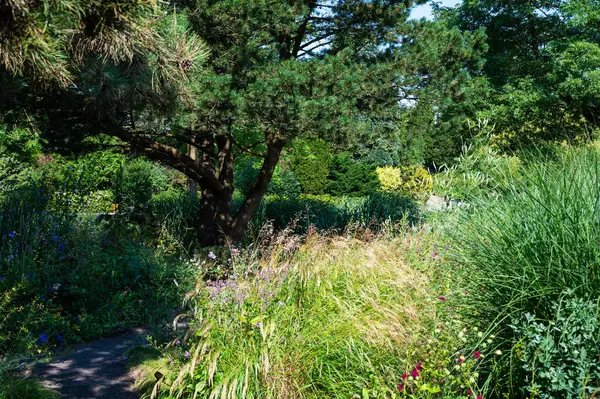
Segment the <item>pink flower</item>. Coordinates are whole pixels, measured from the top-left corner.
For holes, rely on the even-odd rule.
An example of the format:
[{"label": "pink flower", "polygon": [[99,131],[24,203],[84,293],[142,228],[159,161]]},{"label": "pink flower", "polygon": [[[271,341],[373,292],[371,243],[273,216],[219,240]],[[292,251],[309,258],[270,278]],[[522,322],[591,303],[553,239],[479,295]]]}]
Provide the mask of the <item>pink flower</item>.
[{"label": "pink flower", "polygon": [[441,301],[445,301],[446,299],[446,297],[444,296],[440,296],[437,298]]},{"label": "pink flower", "polygon": [[480,359],[481,357],[481,356],[480,352],[476,351],[473,354],[473,355],[476,359]]},{"label": "pink flower", "polygon": [[404,386],[401,384],[400,383],[397,387],[398,390],[401,391],[403,390]]},{"label": "pink flower", "polygon": [[186,358],[190,358],[191,355],[190,355],[189,351],[186,351],[184,355],[185,355]]},{"label": "pink flower", "polygon": [[411,376],[414,378],[418,377],[420,375],[418,370],[417,369],[413,369],[411,373]]},{"label": "pink flower", "polygon": [[408,374],[404,373],[402,375],[402,380],[406,380],[407,379],[407,375]]},{"label": "pink flower", "polygon": [[469,396],[473,395],[473,391],[470,389],[468,389],[467,393]]},{"label": "pink flower", "polygon": [[475,398],[478,399],[483,399],[482,395],[479,395]]},{"label": "pink flower", "polygon": [[416,370],[419,370],[419,372],[422,368],[422,364],[420,363],[419,362],[416,366]]},{"label": "pink flower", "polygon": [[215,258],[216,260],[216,254],[215,256],[214,252],[210,251],[208,256],[209,258],[214,260]]},{"label": "pink flower", "polygon": [[231,250],[232,254],[233,252],[234,254],[239,252],[239,250],[235,248],[232,248]]}]

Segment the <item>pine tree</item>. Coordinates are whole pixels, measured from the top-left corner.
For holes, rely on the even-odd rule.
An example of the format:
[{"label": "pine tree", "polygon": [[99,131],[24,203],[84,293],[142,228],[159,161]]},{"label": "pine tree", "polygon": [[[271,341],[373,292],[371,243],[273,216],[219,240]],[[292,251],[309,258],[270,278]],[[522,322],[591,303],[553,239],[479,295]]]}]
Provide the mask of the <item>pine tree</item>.
[{"label": "pine tree", "polygon": [[[197,232],[203,244],[210,245],[241,237],[268,187],[285,145],[297,138],[322,139],[335,146],[347,146],[361,141],[392,137],[401,119],[399,103],[434,80],[433,65],[420,70],[405,58],[414,46],[406,22],[413,0],[237,0],[179,0],[165,7],[149,0],[128,1],[75,0],[45,4],[23,0],[0,1],[7,28],[0,28],[0,79],[4,86],[1,106],[4,119],[14,124],[31,123],[42,132],[50,145],[78,153],[89,145],[88,137],[102,134],[120,138],[131,150],[171,166],[198,183],[201,203]],[[232,201],[234,159],[241,154],[261,158],[263,166],[240,208],[234,212]],[[454,60],[443,60],[438,90],[450,86],[455,74],[480,55],[477,51],[461,51]],[[470,46],[468,39],[452,43],[464,49]],[[198,157],[190,157],[190,146],[197,150]]]}]

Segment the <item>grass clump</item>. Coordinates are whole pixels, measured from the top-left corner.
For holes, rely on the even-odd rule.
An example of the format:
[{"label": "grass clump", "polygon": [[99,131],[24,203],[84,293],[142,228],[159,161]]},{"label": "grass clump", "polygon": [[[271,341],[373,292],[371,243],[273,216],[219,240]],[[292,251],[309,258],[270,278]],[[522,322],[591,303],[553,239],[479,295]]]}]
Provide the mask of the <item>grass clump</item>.
[{"label": "grass clump", "polygon": [[[559,162],[531,164],[526,170],[524,182],[510,187],[501,198],[479,208],[462,220],[454,234],[455,246],[462,272],[469,273],[465,283],[466,314],[498,332],[504,339],[505,360],[496,370],[503,378],[497,378],[499,389],[514,394],[524,391],[535,392],[534,397],[562,397],[550,394],[556,388],[549,384],[539,390],[525,372],[533,367],[542,375],[558,365],[540,363],[523,365],[525,354],[517,345],[530,331],[534,322],[547,326],[546,333],[537,336],[551,346],[562,342],[556,326],[556,304],[566,296],[595,302],[600,291],[600,158],[596,151],[584,149],[565,152]],[[597,357],[599,350],[585,339],[569,344],[569,350]],[[587,382],[569,380],[565,384],[577,384],[578,393],[583,395],[584,387],[597,386],[600,376],[595,370],[589,370]],[[566,319],[578,320],[578,307],[572,307]],[[558,362],[568,376],[573,364]]]},{"label": "grass clump", "polygon": [[[145,370],[146,381],[157,382],[147,392],[147,397],[250,398],[365,398],[436,397],[467,398],[469,390],[477,393],[479,358],[465,349],[470,343],[457,337],[466,335],[466,326],[459,321],[450,324],[445,317],[447,302],[432,294],[429,272],[436,261],[431,236],[420,236],[409,239],[378,236],[367,242],[342,237],[326,238],[313,234],[290,252],[289,242],[275,245],[258,257],[231,250],[232,273],[227,280],[200,282],[188,299],[192,329],[163,347],[163,363]],[[420,267],[410,264],[417,259]],[[162,371],[167,363],[170,372]]]}]

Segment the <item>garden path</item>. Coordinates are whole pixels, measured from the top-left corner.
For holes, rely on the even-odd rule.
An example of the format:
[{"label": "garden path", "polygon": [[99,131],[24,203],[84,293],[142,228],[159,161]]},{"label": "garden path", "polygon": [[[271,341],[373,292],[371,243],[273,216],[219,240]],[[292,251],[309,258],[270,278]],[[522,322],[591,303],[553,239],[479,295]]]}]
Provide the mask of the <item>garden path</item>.
[{"label": "garden path", "polygon": [[99,398],[138,399],[139,395],[133,390],[134,380],[129,371],[125,354],[127,350],[133,347],[146,344],[146,332],[140,329],[125,334],[88,343],[74,346],[72,350],[48,363],[38,363],[33,370],[33,376],[45,386],[58,392],[61,399],[78,399]]}]

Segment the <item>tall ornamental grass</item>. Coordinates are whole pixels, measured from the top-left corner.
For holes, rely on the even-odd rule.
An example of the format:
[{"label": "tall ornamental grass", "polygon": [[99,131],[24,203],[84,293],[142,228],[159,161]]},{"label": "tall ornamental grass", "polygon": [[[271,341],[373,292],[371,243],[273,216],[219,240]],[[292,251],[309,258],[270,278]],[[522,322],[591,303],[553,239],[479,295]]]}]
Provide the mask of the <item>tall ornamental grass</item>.
[{"label": "tall ornamental grass", "polygon": [[[530,392],[534,397],[559,398],[568,388],[582,382],[560,380],[572,371],[568,364],[558,360],[566,356],[557,354],[545,363],[522,364],[528,360],[522,345],[531,345],[521,331],[530,331],[529,324],[550,326],[539,334],[541,352],[546,353],[553,347],[562,347],[561,351],[578,354],[589,359],[597,358],[597,347],[585,347],[584,340],[564,346],[565,338],[560,336],[556,319],[556,304],[569,298],[595,303],[600,293],[600,154],[590,149],[567,150],[558,161],[533,164],[527,167],[522,181],[513,183],[498,200],[478,206],[459,223],[453,238],[460,272],[464,274],[465,311],[475,319],[500,333],[505,341],[505,365],[499,365],[502,375],[498,380],[501,384],[508,385],[511,392]],[[548,382],[541,388],[534,384],[557,370],[562,370],[552,382]],[[573,307],[575,313],[566,316],[570,324],[564,330],[572,329],[572,320],[580,319],[579,308]],[[598,375],[588,374],[586,385],[597,383]]]}]

